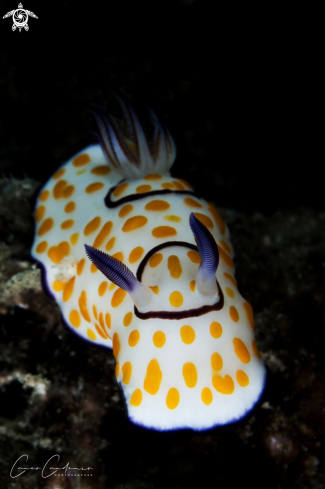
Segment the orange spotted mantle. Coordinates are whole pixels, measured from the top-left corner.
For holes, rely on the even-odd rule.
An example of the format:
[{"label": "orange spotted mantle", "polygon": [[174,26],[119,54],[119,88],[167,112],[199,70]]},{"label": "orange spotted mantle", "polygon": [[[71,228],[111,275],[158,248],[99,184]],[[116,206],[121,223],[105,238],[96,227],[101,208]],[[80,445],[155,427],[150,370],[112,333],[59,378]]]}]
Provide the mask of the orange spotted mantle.
[{"label": "orange spotted mantle", "polygon": [[[193,189],[187,182],[170,176],[169,171],[163,174],[149,173],[139,180],[123,180],[106,161],[99,145],[92,145],[64,164],[45,185],[38,197],[35,213],[36,231],[32,252],[33,257],[42,264],[48,289],[59,305],[65,322],[75,332],[95,345],[102,345],[112,348],[116,363],[116,377],[123,391],[130,419],[139,425],[160,430],[187,428],[202,430],[234,421],[245,415],[259,399],[264,385],[265,370],[254,337],[254,320],[252,308],[239,293],[234,275],[233,251],[229,238],[229,232],[216,207],[195,196]],[[195,242],[189,224],[189,216],[191,212],[210,230],[218,245],[220,260],[216,276],[224,298],[223,308],[195,317],[163,319],[155,318],[144,320],[136,316],[134,305],[128,293],[106,279],[88,259],[83,248],[85,243],[106,252],[126,264],[135,275],[144,260],[142,282],[150,287],[152,292],[152,310],[175,312],[195,307],[197,296],[195,278],[201,259],[194,246]],[[189,247],[177,245],[177,242],[190,243]],[[150,251],[156,247],[160,249],[150,256]],[[174,243],[169,247],[163,243]]]}]

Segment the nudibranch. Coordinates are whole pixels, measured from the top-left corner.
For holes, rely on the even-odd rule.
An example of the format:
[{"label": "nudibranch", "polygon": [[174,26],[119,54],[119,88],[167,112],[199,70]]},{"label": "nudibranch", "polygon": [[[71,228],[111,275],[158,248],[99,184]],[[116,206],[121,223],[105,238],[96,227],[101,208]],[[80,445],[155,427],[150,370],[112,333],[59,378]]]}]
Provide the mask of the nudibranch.
[{"label": "nudibranch", "polygon": [[35,213],[36,231],[32,252],[32,257],[42,265],[44,286],[60,307],[64,321],[70,329],[93,344],[112,348],[116,363],[116,377],[123,394],[128,415],[133,423],[160,431],[182,429],[205,430],[239,420],[251,410],[261,396],[265,381],[265,368],[254,338],[254,319],[252,307],[239,293],[234,275],[233,251],[228,229],[215,206],[198,197],[186,181],[171,176],[169,171],[176,156],[174,141],[164,123],[150,110],[151,133],[143,124],[130,102],[118,96],[125,120],[124,130],[114,117],[103,114],[98,108],[93,110],[99,130],[98,136],[99,144],[90,145],[63,165],[44,186],[38,196]]}]

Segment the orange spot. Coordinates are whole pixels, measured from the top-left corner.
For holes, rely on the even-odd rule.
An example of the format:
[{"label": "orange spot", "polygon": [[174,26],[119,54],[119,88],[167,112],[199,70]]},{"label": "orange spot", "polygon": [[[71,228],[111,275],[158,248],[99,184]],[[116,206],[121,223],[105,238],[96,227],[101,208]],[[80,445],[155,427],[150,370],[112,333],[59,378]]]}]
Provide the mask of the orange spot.
[{"label": "orange spot", "polygon": [[64,174],[66,170],[63,168],[59,170],[53,175],[53,177],[51,178],[56,179],[60,178]]},{"label": "orange spot", "polygon": [[188,250],[187,255],[192,262],[195,263],[201,263],[201,258],[198,252],[194,251],[189,251]]},{"label": "orange spot", "polygon": [[43,190],[39,196],[39,200],[44,201],[42,202],[46,201],[50,194],[49,190]]},{"label": "orange spot", "polygon": [[37,253],[42,253],[47,250],[47,245],[48,245],[46,241],[43,241],[37,245],[36,250]]},{"label": "orange spot", "polygon": [[238,322],[239,320],[239,315],[237,310],[236,307],[232,306],[229,309],[229,314],[231,318],[234,322]]},{"label": "orange spot", "polygon": [[157,253],[150,257],[149,262],[149,266],[153,268],[159,265],[163,258],[163,255],[161,253]]},{"label": "orange spot", "polygon": [[89,155],[85,153],[79,155],[75,158],[74,159],[72,163],[75,167],[79,167],[84,165],[90,162],[91,160]]},{"label": "orange spot", "polygon": [[113,290],[116,286],[116,284],[112,283],[111,283],[109,287],[109,290]]},{"label": "orange spot", "polygon": [[212,379],[212,383],[214,387],[219,393],[229,395],[233,393],[234,389],[234,382],[232,378],[228,375],[225,375],[223,378],[220,374],[215,374]]},{"label": "orange spot", "polygon": [[245,386],[249,385],[249,379],[246,373],[241,370],[238,370],[236,373],[236,378],[238,383],[241,387],[245,387]]},{"label": "orange spot", "polygon": [[75,233],[70,236],[70,241],[72,245],[75,245],[77,242],[79,237],[79,233]]},{"label": "orange spot", "polygon": [[183,302],[183,298],[182,294],[178,291],[175,291],[170,294],[169,299],[170,304],[174,307],[179,307],[181,306]]},{"label": "orange spot", "polygon": [[208,207],[208,208],[212,215],[219,230],[222,235],[224,234],[226,230],[226,226],[220,215],[218,210],[213,204],[209,204]]},{"label": "orange spot", "polygon": [[73,292],[74,284],[75,280],[75,276],[68,281],[64,289],[63,294],[63,301],[66,302],[69,300]]},{"label": "orange spot", "polygon": [[255,340],[252,343],[252,348],[255,355],[256,356],[259,358],[261,358],[261,354],[257,346],[257,344]]},{"label": "orange spot", "polygon": [[71,196],[75,189],[76,188],[72,185],[70,185],[66,187],[62,190],[62,196],[63,198],[67,198]]},{"label": "orange spot", "polygon": [[129,255],[129,261],[130,263],[134,263],[140,259],[143,254],[144,250],[144,248],[140,246],[138,246],[131,251]]},{"label": "orange spot", "polygon": [[128,384],[130,381],[132,373],[132,364],[129,362],[125,362],[123,366],[122,367],[123,378],[122,381],[124,384]]},{"label": "orange spot", "polygon": [[123,301],[126,295],[126,291],[120,288],[118,288],[114,293],[111,302],[112,307],[118,307]]},{"label": "orange spot", "polygon": [[213,397],[212,393],[210,389],[206,387],[206,388],[203,389],[201,395],[202,402],[206,405],[210,405],[212,403]]},{"label": "orange spot", "polygon": [[63,229],[68,229],[72,227],[74,223],[74,220],[70,219],[69,220],[65,220],[67,221],[62,222],[61,227]]},{"label": "orange spot", "polygon": [[129,313],[126,313],[123,319],[123,323],[125,327],[128,327],[131,323],[133,317],[133,313],[131,312],[127,312]]},{"label": "orange spot", "polygon": [[144,177],[145,180],[158,180],[162,178],[162,176],[158,174],[149,174]]},{"label": "orange spot", "polygon": [[233,341],[235,352],[240,361],[244,363],[249,363],[251,358],[248,350],[246,346],[242,340],[238,338],[234,338]]},{"label": "orange spot", "polygon": [[104,184],[101,182],[94,182],[86,187],[85,191],[89,194],[98,191],[104,187]]},{"label": "orange spot", "polygon": [[178,390],[175,388],[170,388],[167,394],[166,401],[166,403],[167,407],[171,410],[175,409],[178,405],[180,400],[180,396]]},{"label": "orange spot", "polygon": [[41,225],[37,233],[38,236],[41,236],[51,230],[54,224],[54,222],[52,218],[46,218]]},{"label": "orange spot", "polygon": [[186,384],[188,388],[193,388],[196,386],[197,382],[197,372],[196,368],[194,364],[190,362],[183,364],[182,374]]},{"label": "orange spot", "polygon": [[129,218],[124,224],[122,228],[123,233],[124,232],[129,232],[142,227],[146,225],[148,220],[145,216],[136,216]]},{"label": "orange spot", "polygon": [[243,305],[244,308],[248,319],[249,323],[253,330],[255,329],[255,324],[253,310],[251,305],[249,302],[245,301]]},{"label": "orange spot", "polygon": [[108,282],[105,281],[101,283],[98,288],[98,294],[99,296],[103,296],[104,295],[106,291],[108,286]]},{"label": "orange spot", "polygon": [[144,184],[146,185],[141,185],[136,188],[136,192],[139,193],[144,193],[148,192],[152,189],[151,185],[150,185]]},{"label": "orange spot", "polygon": [[61,281],[55,280],[54,281],[52,286],[53,288],[56,292],[59,292],[63,290],[66,284],[66,283]]},{"label": "orange spot", "polygon": [[99,227],[101,222],[101,218],[98,216],[97,216],[93,219],[85,226],[84,231],[84,235],[88,236],[89,235],[95,231]]},{"label": "orange spot", "polygon": [[204,214],[200,213],[194,213],[195,217],[202,223],[207,227],[209,228],[213,228],[214,226],[212,221],[209,217]]},{"label": "orange spot", "polygon": [[135,407],[139,406],[141,404],[142,400],[142,393],[140,389],[136,389],[133,393],[130,399],[130,404]]},{"label": "orange spot", "polygon": [[60,263],[64,257],[68,255],[70,252],[70,247],[69,242],[65,241],[60,243],[56,246],[51,247],[48,251],[48,255],[51,260],[55,263]]},{"label": "orange spot", "polygon": [[106,175],[112,171],[108,165],[101,165],[94,167],[91,171],[92,174],[103,176],[101,175]]},{"label": "orange spot", "polygon": [[107,334],[99,325],[95,323],[95,326],[96,330],[100,336],[104,339],[108,339],[108,335]]},{"label": "orange spot", "polygon": [[117,359],[121,347],[118,333],[114,333],[112,342],[113,344],[113,354],[116,360],[116,357]]},{"label": "orange spot", "polygon": [[117,186],[113,192],[113,196],[115,197],[119,197],[126,189],[128,187],[128,183],[124,183],[118,186]]},{"label": "orange spot", "polygon": [[192,187],[186,180],[179,178],[178,179],[179,183],[180,182],[186,187],[190,189],[192,189]]},{"label": "orange spot", "polygon": [[226,287],[225,290],[227,294],[230,298],[234,298],[235,294],[233,290],[229,287]]},{"label": "orange spot", "polygon": [[219,353],[216,352],[212,354],[211,359],[211,365],[213,369],[218,371],[222,369],[223,365],[223,361],[222,358]]},{"label": "orange spot", "polygon": [[164,216],[163,219],[174,222],[181,222],[182,220],[182,218],[178,216],[174,215],[166,215],[168,216]]},{"label": "orange spot", "polygon": [[157,296],[159,292],[159,286],[149,286],[150,290],[151,289]]},{"label": "orange spot", "polygon": [[111,221],[107,221],[103,226],[101,230],[94,241],[93,245],[92,246],[96,248],[99,248],[104,241],[106,239],[112,228],[113,224]]},{"label": "orange spot", "polygon": [[195,280],[192,280],[189,285],[192,292],[196,291],[195,290],[196,285]]},{"label": "orange spot", "polygon": [[202,208],[202,207],[201,203],[197,201],[190,197],[188,197],[184,199],[184,203],[188,206],[198,208]]},{"label": "orange spot", "polygon": [[157,238],[172,236],[177,234],[177,232],[175,228],[168,226],[157,226],[159,227],[155,227],[152,231],[152,235]]},{"label": "orange spot", "polygon": [[55,199],[58,199],[62,197],[63,190],[64,190],[68,183],[66,180],[59,180],[55,185],[53,189],[53,195]]},{"label": "orange spot", "polygon": [[151,211],[163,211],[169,208],[170,206],[171,205],[167,202],[163,200],[152,200],[146,204],[145,209]]},{"label": "orange spot", "polygon": [[132,347],[136,346],[140,338],[140,335],[138,330],[133,330],[130,334],[128,340],[129,346]]},{"label": "orange spot", "polygon": [[87,329],[87,334],[89,338],[93,341],[97,340],[96,339],[96,335],[91,329]]},{"label": "orange spot", "polygon": [[166,183],[162,183],[161,186],[162,188],[167,189],[173,189],[173,183],[169,182],[164,182]]},{"label": "orange spot", "polygon": [[120,373],[120,366],[119,362],[116,362],[115,371],[116,378],[118,378],[118,377]]},{"label": "orange spot", "polygon": [[213,338],[217,338],[221,337],[222,333],[222,326],[217,322],[212,322],[210,326],[210,333]]},{"label": "orange spot", "polygon": [[112,237],[107,243],[105,247],[106,250],[109,251],[112,249],[115,243],[116,238],[114,237]]},{"label": "orange spot", "polygon": [[40,205],[36,210],[35,214],[35,218],[36,222],[37,222],[41,221],[45,213],[46,209],[44,205]]},{"label": "orange spot", "polygon": [[90,267],[91,274],[92,273],[94,273],[98,271],[97,267],[92,263]]},{"label": "orange spot", "polygon": [[233,253],[233,251],[231,246],[223,240],[220,240],[220,244],[226,252],[230,254],[231,256]]},{"label": "orange spot", "polygon": [[179,259],[176,255],[172,255],[168,257],[168,262],[167,266],[171,276],[175,279],[177,279],[181,276],[182,272],[182,269],[181,264]]},{"label": "orange spot", "polygon": [[125,205],[120,209],[118,216],[122,218],[129,214],[133,209],[133,206],[129,204]]},{"label": "orange spot", "polygon": [[67,203],[64,209],[66,213],[70,213],[74,211],[76,207],[76,206],[75,202],[71,201],[72,202]]},{"label": "orange spot", "polygon": [[93,305],[93,313],[96,320],[98,320],[98,316],[97,309],[95,305]]},{"label": "orange spot", "polygon": [[190,344],[194,342],[195,338],[195,332],[193,328],[190,326],[186,325],[182,327],[181,326],[180,332],[181,338],[184,344]]},{"label": "orange spot", "polygon": [[144,382],[144,388],[149,394],[154,395],[158,392],[162,379],[162,372],[160,369],[159,363],[154,359],[149,362],[147,369],[146,376]]},{"label": "orange spot", "polygon": [[222,260],[230,267],[234,267],[234,263],[231,257],[219,246],[218,247],[219,254]]},{"label": "orange spot", "polygon": [[72,310],[70,313],[69,318],[70,322],[73,326],[77,328],[79,327],[81,323],[81,319],[78,311],[76,310]]},{"label": "orange spot", "polygon": [[153,337],[153,341],[154,345],[158,348],[162,348],[164,345],[166,341],[166,335],[162,331],[158,331],[154,333]]},{"label": "orange spot", "polygon": [[229,280],[230,280],[235,287],[238,288],[237,283],[233,276],[226,272],[224,272],[223,275]]},{"label": "orange spot", "polygon": [[81,275],[82,272],[85,264],[85,260],[83,257],[77,264],[77,274],[80,275]]},{"label": "orange spot", "polygon": [[112,328],[111,327],[111,317],[109,313],[106,313],[105,316],[105,323],[108,329]]},{"label": "orange spot", "polygon": [[101,326],[104,331],[105,331],[105,326],[103,318],[103,314],[102,312],[99,314],[99,318],[98,319]]},{"label": "orange spot", "polygon": [[82,291],[78,301],[80,312],[81,314],[87,322],[91,322],[90,316],[88,312],[86,304],[87,300],[87,296],[85,291]]},{"label": "orange spot", "polygon": [[173,181],[173,185],[175,189],[180,190],[184,190],[184,185],[178,181]]}]

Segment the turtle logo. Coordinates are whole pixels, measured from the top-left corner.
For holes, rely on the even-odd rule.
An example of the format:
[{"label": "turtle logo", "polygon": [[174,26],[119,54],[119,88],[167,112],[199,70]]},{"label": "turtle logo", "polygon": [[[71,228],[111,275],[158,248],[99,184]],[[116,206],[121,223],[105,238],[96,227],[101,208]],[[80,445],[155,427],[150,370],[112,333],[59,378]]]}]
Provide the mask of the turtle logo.
[{"label": "turtle logo", "polygon": [[19,2],[18,9],[10,11],[3,16],[3,19],[12,16],[13,21],[12,30],[14,31],[18,28],[20,32],[23,27],[27,32],[29,30],[28,21],[28,17],[30,16],[37,19],[38,17],[32,12],[28,10],[22,9],[23,5]]}]

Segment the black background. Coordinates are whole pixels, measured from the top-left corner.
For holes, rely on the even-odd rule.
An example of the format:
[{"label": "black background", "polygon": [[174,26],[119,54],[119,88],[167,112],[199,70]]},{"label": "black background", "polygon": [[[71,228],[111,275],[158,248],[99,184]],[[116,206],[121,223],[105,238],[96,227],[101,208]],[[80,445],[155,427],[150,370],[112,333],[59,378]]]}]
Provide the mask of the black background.
[{"label": "black background", "polygon": [[[11,31],[12,19],[1,19],[1,158],[4,175],[25,175],[45,181],[58,165],[90,141],[87,131],[93,124],[86,111],[88,102],[107,103],[112,89],[119,89],[136,101],[149,104],[166,120],[176,142],[178,155],[173,174],[194,182],[197,192],[221,206],[233,208],[256,208],[266,212],[294,205],[308,205],[323,207],[321,172],[321,156],[316,148],[320,132],[317,91],[320,69],[315,52],[317,48],[317,30],[302,6],[288,12],[282,6],[271,4],[259,5],[198,0],[132,1],[105,2],[97,0],[87,3],[71,1],[50,3],[31,0],[23,6],[34,12],[39,19],[29,18],[29,32]],[[0,2],[1,16],[17,7],[13,0]]]},{"label": "black background", "polygon": [[[19,368],[23,372],[40,373],[52,382],[45,405],[20,400],[26,393],[17,380],[1,391],[0,415],[15,429],[1,439],[3,480],[7,481],[13,454],[31,450],[30,464],[45,462],[51,450],[62,449],[66,463],[70,454],[84,454],[85,464],[95,464],[96,487],[132,482],[124,487],[237,487],[247,480],[252,488],[324,488],[324,350],[321,338],[324,325],[324,198],[322,170],[325,161],[320,143],[323,127],[319,88],[323,62],[317,24],[318,12],[307,12],[303,3],[290,8],[273,2],[254,4],[196,0],[118,1],[66,2],[23,0],[23,7],[35,13],[39,19],[29,18],[29,32],[12,31],[12,19],[1,19],[6,12],[17,8],[19,0],[0,0],[0,176],[21,178],[27,176],[45,183],[57,167],[92,141],[87,131],[95,128],[86,108],[92,101],[110,108],[111,90],[119,90],[134,101],[149,105],[166,120],[179,150],[172,174],[190,181],[198,194],[224,208],[237,255],[236,276],[246,298],[252,303],[257,321],[257,339],[269,371],[265,405],[237,427],[228,426],[210,434],[178,440],[178,434],[153,433],[127,425],[121,399],[119,405],[112,394],[118,390],[113,373],[114,361],[107,351],[97,350],[65,331],[60,324],[58,307],[46,304],[40,290],[30,288],[31,294],[21,301],[29,306],[25,310],[9,298],[1,317],[1,357],[9,376]],[[1,228],[9,258],[4,260],[3,284],[22,269],[19,262],[27,260],[33,233],[21,224],[30,214],[30,199],[16,198],[23,186],[9,178],[4,181],[14,188],[3,212]],[[32,445],[44,434],[51,439],[50,449]],[[77,378],[83,379],[85,387],[81,393],[73,394]],[[27,488],[36,486],[32,475],[20,481]],[[23,433],[22,441],[11,434]]]}]

